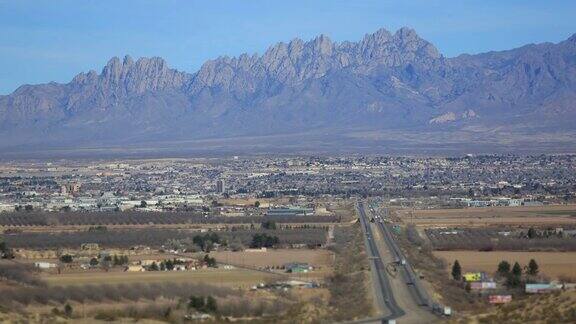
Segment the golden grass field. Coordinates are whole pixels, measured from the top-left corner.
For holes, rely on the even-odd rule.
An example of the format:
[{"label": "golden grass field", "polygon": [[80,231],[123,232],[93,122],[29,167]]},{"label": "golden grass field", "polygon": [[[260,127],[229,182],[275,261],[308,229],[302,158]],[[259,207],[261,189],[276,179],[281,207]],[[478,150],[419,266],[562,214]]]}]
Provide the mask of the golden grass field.
[{"label": "golden grass field", "polygon": [[539,266],[540,273],[554,279],[560,276],[573,278],[576,279],[576,252],[519,252],[497,251],[484,252],[474,251],[435,251],[433,254],[444,259],[448,262],[448,269],[450,269],[455,259],[458,260],[464,271],[484,271],[490,274],[495,272],[500,261],[505,260],[512,264],[517,261],[521,266],[525,266],[532,258],[536,260]]},{"label": "golden grass field", "polygon": [[231,287],[249,287],[255,284],[279,277],[272,274],[256,271],[241,269],[233,269],[229,270],[219,269],[203,269],[201,270],[176,272],[178,271],[164,272],[160,271],[154,272],[125,272],[121,271],[107,272],[88,272],[74,273],[52,274],[42,273],[41,278],[46,281],[48,285],[55,286],[97,284],[119,284],[173,282],[178,283],[201,283],[226,286]]},{"label": "golden grass field", "polygon": [[397,210],[398,217],[405,223],[412,223],[421,227],[444,226],[472,226],[476,227],[494,225],[542,225],[565,224],[576,224],[576,205],[551,205],[549,206],[527,207],[498,207],[476,208],[452,209],[412,210]]}]

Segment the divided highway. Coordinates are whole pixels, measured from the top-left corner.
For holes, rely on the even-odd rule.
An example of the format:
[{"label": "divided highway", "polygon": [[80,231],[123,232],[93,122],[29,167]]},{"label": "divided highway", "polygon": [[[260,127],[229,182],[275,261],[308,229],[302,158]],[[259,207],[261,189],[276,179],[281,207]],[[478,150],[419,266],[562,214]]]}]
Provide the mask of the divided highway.
[{"label": "divided highway", "polygon": [[[377,221],[376,224],[382,233],[387,245],[392,252],[396,262],[398,265],[397,269],[401,274],[408,288],[416,303],[421,306],[431,307],[431,303],[426,291],[415,272],[396,243],[386,223],[382,221]],[[383,216],[387,218],[388,211],[386,208]]]},{"label": "divided highway", "polygon": [[[374,215],[368,216],[363,202],[358,202],[357,208],[361,225],[365,235],[365,241],[372,271],[373,283],[378,305],[384,315],[379,321],[384,322],[393,319],[409,322],[419,322],[436,318],[432,313],[431,301],[415,272],[396,243],[388,226],[383,220],[388,210],[384,210],[385,215]],[[395,269],[397,275],[391,276],[387,270],[387,266]],[[380,216],[373,223],[369,220],[375,216]]]},{"label": "divided highway", "polygon": [[375,291],[377,302],[380,308],[386,316],[381,320],[383,321],[397,318],[405,314],[405,313],[398,305],[394,297],[386,270],[383,262],[374,240],[374,236],[362,202],[358,202],[358,211],[362,228],[365,234],[365,241],[368,255],[370,262],[374,284],[376,288]]}]

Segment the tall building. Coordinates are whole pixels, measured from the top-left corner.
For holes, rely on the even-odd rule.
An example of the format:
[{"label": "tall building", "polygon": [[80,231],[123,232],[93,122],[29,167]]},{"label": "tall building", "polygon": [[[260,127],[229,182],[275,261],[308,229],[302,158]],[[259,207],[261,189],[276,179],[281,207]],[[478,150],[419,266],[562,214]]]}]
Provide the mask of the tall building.
[{"label": "tall building", "polygon": [[225,191],[225,184],[223,179],[218,179],[216,183],[216,192],[219,193],[224,193]]}]

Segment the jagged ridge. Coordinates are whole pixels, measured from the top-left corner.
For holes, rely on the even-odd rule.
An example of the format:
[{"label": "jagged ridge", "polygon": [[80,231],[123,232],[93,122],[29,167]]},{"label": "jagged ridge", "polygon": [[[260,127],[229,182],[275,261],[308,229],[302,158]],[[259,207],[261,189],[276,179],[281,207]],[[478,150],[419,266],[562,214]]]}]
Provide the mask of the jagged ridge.
[{"label": "jagged ridge", "polygon": [[576,98],[576,35],[558,44],[529,45],[509,51],[444,58],[433,45],[419,37],[413,29],[403,28],[392,34],[383,28],[359,41],[336,43],[323,34],[308,42],[298,39],[274,45],[260,56],[244,54],[236,58],[222,57],[207,62],[195,73],[191,74],[171,69],[162,58],[112,58],[99,74],[94,71],[78,74],[69,84],[24,85],[10,95],[0,97],[0,133],[5,140],[0,145],[20,143],[38,143],[97,144],[121,142],[182,139],[298,132],[314,129],[360,129],[371,130],[436,127],[509,124],[572,128],[566,121],[576,113],[573,103]]}]

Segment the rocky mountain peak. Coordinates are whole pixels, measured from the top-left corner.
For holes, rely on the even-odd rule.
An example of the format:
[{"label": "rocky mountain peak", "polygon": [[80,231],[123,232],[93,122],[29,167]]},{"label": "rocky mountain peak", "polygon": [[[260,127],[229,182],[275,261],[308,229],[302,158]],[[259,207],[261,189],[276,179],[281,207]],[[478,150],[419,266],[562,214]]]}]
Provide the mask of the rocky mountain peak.
[{"label": "rocky mountain peak", "polygon": [[91,70],[87,73],[82,72],[75,76],[71,82],[71,84],[83,84],[93,82],[98,79],[98,74],[95,70]]},{"label": "rocky mountain peak", "polygon": [[[297,38],[292,40],[288,43],[280,42],[268,48],[261,57],[255,56],[250,57],[244,54],[237,58],[221,57],[215,60],[208,61],[200,68],[193,83],[189,88],[195,93],[207,86],[215,86],[234,89],[235,93],[245,92],[240,87],[256,80],[272,79],[284,83],[295,83],[310,79],[314,79],[322,77],[332,70],[350,66],[356,68],[384,66],[401,66],[415,61],[422,60],[427,63],[441,57],[434,46],[419,37],[413,29],[403,27],[394,34],[383,28],[372,34],[368,34],[359,42],[344,42],[340,44],[335,43],[327,36],[322,34],[307,42]],[[255,89],[254,83],[248,88]]]},{"label": "rocky mountain peak", "polygon": [[394,37],[396,39],[403,41],[417,41],[422,39],[418,36],[418,35],[414,29],[407,27],[403,27],[401,28],[395,32]]},{"label": "rocky mountain peak", "polygon": [[272,46],[266,51],[262,57],[264,61],[269,62],[273,60],[279,60],[287,56],[288,56],[288,51],[289,47],[286,43],[282,42],[280,42]]},{"label": "rocky mountain peak", "polygon": [[89,106],[98,105],[107,107],[116,105],[119,99],[152,91],[162,91],[170,89],[179,89],[190,82],[191,75],[169,68],[165,61],[160,57],[144,58],[139,58],[136,62],[131,56],[127,55],[121,60],[117,57],[112,57],[104,67],[100,74],[93,70],[86,73],[80,73],[68,84],[73,92],[68,100],[69,110],[76,110],[83,106]]},{"label": "rocky mountain peak", "polygon": [[434,59],[440,58],[440,54],[434,45],[423,39],[417,34],[415,30],[407,27],[402,27],[393,36],[394,40],[403,50],[411,52],[415,52],[419,55],[425,56]]},{"label": "rocky mountain peak", "polygon": [[296,38],[290,41],[288,45],[291,51],[295,50],[296,49],[300,49],[304,46],[304,42],[302,39]]},{"label": "rocky mountain peak", "polygon": [[135,63],[131,56],[126,55],[121,63],[118,57],[111,58],[102,70],[101,77],[108,78],[118,79],[126,76],[130,73],[134,74],[145,73],[145,71],[152,70],[158,72],[170,70],[167,65],[164,59],[157,57],[146,58],[146,57],[139,58]]},{"label": "rocky mountain peak", "polygon": [[106,79],[117,82],[119,79],[123,69],[123,67],[118,57],[112,57],[105,66],[102,71],[101,75]]},{"label": "rocky mountain peak", "polygon": [[313,52],[322,55],[331,55],[334,47],[334,45],[330,38],[323,34],[321,34],[321,35],[315,38],[311,43],[313,48]]},{"label": "rocky mountain peak", "polygon": [[123,66],[126,67],[131,67],[134,63],[134,61],[130,55],[126,55],[123,60]]},{"label": "rocky mountain peak", "polygon": [[342,44],[348,47],[355,48],[355,54],[357,63],[363,65],[376,66],[381,65],[390,67],[395,66],[401,66],[416,62],[421,62],[428,66],[441,57],[436,48],[431,44],[418,36],[416,32],[410,28],[404,27],[392,34],[387,29],[381,29],[372,34],[366,35],[360,43]]},{"label": "rocky mountain peak", "polygon": [[375,43],[382,44],[387,42],[392,38],[392,34],[387,29],[383,28],[382,28],[373,33],[365,35],[364,39],[365,41],[369,41]]}]

